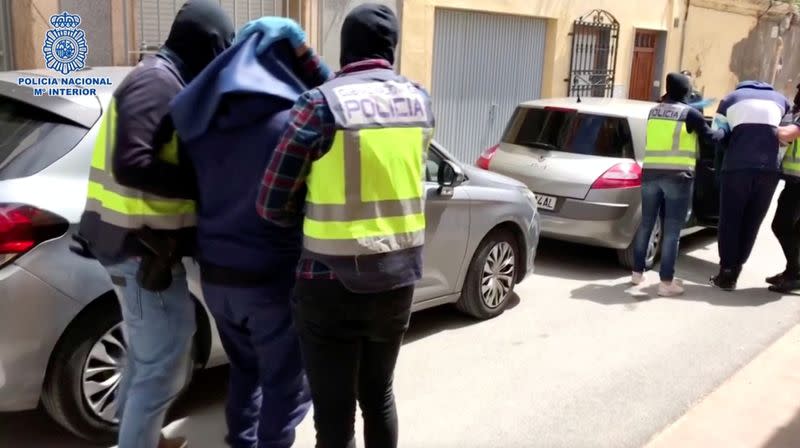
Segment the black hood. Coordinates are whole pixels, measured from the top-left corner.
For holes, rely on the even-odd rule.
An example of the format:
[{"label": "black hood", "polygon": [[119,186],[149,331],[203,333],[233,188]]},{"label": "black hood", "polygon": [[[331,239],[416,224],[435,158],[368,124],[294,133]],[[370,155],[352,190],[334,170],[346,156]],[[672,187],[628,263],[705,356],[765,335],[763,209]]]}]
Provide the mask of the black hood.
[{"label": "black hood", "polygon": [[388,6],[372,3],[368,3],[357,7],[348,14],[344,21],[341,32],[341,44],[340,63],[342,67],[351,63],[369,59],[384,59],[393,64],[395,59],[395,50],[398,42],[399,26],[397,18],[393,12]]},{"label": "black hood", "polygon": [[666,93],[665,98],[672,101],[686,103],[689,95],[692,90],[691,81],[688,77],[682,74],[673,72],[667,75],[666,84]]},{"label": "black hood", "polygon": [[182,70],[189,81],[202,71],[215,57],[231,46],[235,32],[234,24],[216,0],[187,0],[177,14],[172,25],[168,38],[164,45],[171,52],[178,57],[183,65]]}]

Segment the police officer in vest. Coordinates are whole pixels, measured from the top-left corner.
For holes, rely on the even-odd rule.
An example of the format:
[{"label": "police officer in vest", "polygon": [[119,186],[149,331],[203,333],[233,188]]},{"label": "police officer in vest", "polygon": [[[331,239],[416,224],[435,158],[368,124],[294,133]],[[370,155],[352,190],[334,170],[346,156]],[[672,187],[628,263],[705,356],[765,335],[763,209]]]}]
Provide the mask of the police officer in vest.
[{"label": "police officer in vest", "polygon": [[423,166],[434,125],[429,96],[418,86],[392,70],[398,38],[398,21],[393,11],[384,5],[366,4],[355,8],[344,20],[341,35],[341,70],[334,79],[302,95],[295,105],[290,123],[268,166],[258,203],[261,214],[276,225],[289,226],[302,220],[304,240],[295,293],[294,315],[312,395],[318,448],[353,448],[356,401],[360,404],[365,423],[365,439],[367,448],[390,448],[398,446],[398,423],[392,388],[394,367],[409,320],[414,284],[421,276],[425,227]]},{"label": "police officer in vest", "polygon": [[667,77],[667,91],[664,101],[651,110],[647,124],[645,156],[643,166],[642,199],[642,221],[635,238],[635,263],[631,284],[638,285],[644,282],[647,251],[653,229],[663,206],[663,237],[658,295],[667,297],[683,294],[684,290],[681,281],[674,278],[675,265],[678,254],[680,232],[685,223],[692,198],[695,166],[698,152],[698,138],[710,143],[721,140],[724,136],[724,131],[712,131],[699,111],[686,104],[691,90],[691,81],[684,74],[670,73]]},{"label": "police officer in vest", "polygon": [[145,57],[117,88],[105,113],[92,157],[86,208],[81,221],[78,240],[82,247],[75,250],[90,253],[106,267],[120,301],[128,350],[128,359],[118,394],[120,415],[119,448],[181,447],[187,445],[183,439],[165,440],[160,433],[167,408],[182,388],[190,368],[189,353],[195,329],[195,306],[189,296],[181,257],[193,254],[195,215],[194,193],[195,184],[191,171],[181,160],[176,135],[167,116],[171,99],[216,56],[230,46],[234,33],[233,23],[215,0],[188,0],[177,14],[166,42],[157,55]]},{"label": "police officer in vest", "polygon": [[772,223],[772,229],[780,244],[786,258],[786,269],[781,273],[767,279],[771,291],[785,293],[800,289],[800,152],[797,138],[800,137],[800,118],[798,114],[800,110],[800,85],[798,85],[798,91],[795,97],[792,112],[795,117],[795,122],[778,129],[779,139],[784,142],[791,142],[782,161],[782,171],[785,185],[779,197],[776,213]]}]

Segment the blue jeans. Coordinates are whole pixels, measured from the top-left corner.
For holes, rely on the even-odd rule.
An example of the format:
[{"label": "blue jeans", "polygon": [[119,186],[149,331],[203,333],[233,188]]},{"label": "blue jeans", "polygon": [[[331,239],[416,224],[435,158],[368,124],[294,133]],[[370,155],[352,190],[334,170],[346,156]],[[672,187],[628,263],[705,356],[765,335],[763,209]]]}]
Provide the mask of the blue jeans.
[{"label": "blue jeans", "polygon": [[140,263],[134,258],[119,264],[106,266],[120,302],[123,319],[123,331],[127,345],[127,363],[123,372],[120,387],[119,415],[121,419],[118,441],[119,448],[155,448],[158,444],[166,412],[185,384],[190,366],[190,351],[194,334],[196,329],[194,304],[189,295],[184,267],[178,263],[173,269],[173,280],[171,286],[163,292],[156,293],[140,288],[135,277]]},{"label": "blue jeans", "polygon": [[634,271],[644,273],[648,246],[651,234],[659,216],[661,207],[664,207],[664,217],[662,229],[663,235],[661,253],[660,278],[664,282],[672,281],[674,277],[675,265],[677,259],[680,239],[680,233],[685,223],[692,199],[693,183],[694,179],[680,175],[665,175],[661,177],[644,180],[642,186],[642,220],[635,238],[635,262]]},{"label": "blue jeans", "polygon": [[266,285],[254,287],[236,287],[203,282],[203,292],[206,303],[215,319],[222,343],[230,362],[229,388],[226,406],[226,417],[228,428],[227,443],[234,448],[290,448],[295,440],[295,428],[303,419],[311,407],[311,395],[304,373],[299,343],[291,315],[290,300],[294,283],[294,273],[292,269]]}]

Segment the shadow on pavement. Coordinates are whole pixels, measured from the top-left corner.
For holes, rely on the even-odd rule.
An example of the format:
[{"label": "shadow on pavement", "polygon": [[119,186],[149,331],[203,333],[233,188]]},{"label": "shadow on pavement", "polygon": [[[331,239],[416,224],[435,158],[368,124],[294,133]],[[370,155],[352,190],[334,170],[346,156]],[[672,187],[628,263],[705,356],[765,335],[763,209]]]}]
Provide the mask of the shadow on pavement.
[{"label": "shadow on pavement", "polygon": [[[468,316],[456,310],[455,307],[445,305],[416,312],[412,314],[409,329],[404,338],[404,344],[408,344],[445,331],[453,330],[473,325],[477,325],[485,321]],[[510,311],[520,303],[520,299],[516,292],[507,301],[506,312]]]},{"label": "shadow on pavement", "polygon": [[762,448],[793,448],[800,447],[800,410],[798,410],[791,422],[781,428],[764,444]]},{"label": "shadow on pavement", "polygon": [[76,437],[59,426],[48,417],[43,410],[35,410],[15,413],[0,413],[0,447],[13,447],[82,448],[108,445],[94,445]]},{"label": "shadow on pavement", "polygon": [[[85,441],[64,430],[49,418],[42,409],[22,412],[0,413],[0,447],[63,448],[109,447],[108,444],[95,445]],[[167,418],[167,423],[174,422],[190,416],[194,419],[213,418],[216,422],[218,407],[225,401],[228,381],[228,367],[222,366],[194,373],[192,382],[182,396],[176,401]],[[483,321],[464,315],[451,306],[441,306],[414,313],[411,319],[410,327],[405,339],[405,343],[411,343],[442,332],[479,324]],[[207,437],[220,437],[219,446],[224,446],[222,439],[225,435],[219,432],[219,427],[207,428]],[[521,301],[515,292],[507,304],[507,311],[513,308]]]},{"label": "shadow on pavement", "polygon": [[[718,264],[687,254],[698,249],[707,248],[716,242],[716,232],[712,230],[706,230],[684,237],[681,241],[681,253],[676,264],[676,276],[687,281],[686,292],[682,297],[662,298],[657,295],[658,283],[637,290],[636,295],[630,292],[632,287],[626,280],[612,285],[596,283],[587,284],[570,292],[572,299],[587,300],[606,305],[630,305],[653,299],[672,300],[703,301],[716,306],[739,307],[748,307],[759,306],[781,300],[784,296],[770,292],[765,287],[743,288],[730,293],[709,286],[709,279],[718,272]],[[607,271],[607,266],[591,266],[598,263],[594,260],[585,257],[581,262],[585,267],[596,269],[598,273]],[[647,274],[652,282],[658,277],[658,265]],[[610,277],[597,275],[594,280],[608,279]]]},{"label": "shadow on pavement", "polygon": [[619,277],[624,271],[619,265],[615,254],[613,250],[547,239],[542,239],[538,248],[535,263],[535,274],[541,276],[583,281],[594,281]]},{"label": "shadow on pavement", "polygon": [[604,305],[628,305],[654,299],[667,300],[702,301],[716,306],[735,307],[751,307],[760,306],[781,300],[784,296],[770,292],[764,287],[739,289],[732,292],[727,292],[702,284],[685,284],[685,294],[677,297],[663,298],[658,296],[658,283],[637,290],[637,294],[631,293],[632,286],[626,281],[614,285],[594,284],[585,285],[572,291],[571,298],[581,300],[587,300]]}]

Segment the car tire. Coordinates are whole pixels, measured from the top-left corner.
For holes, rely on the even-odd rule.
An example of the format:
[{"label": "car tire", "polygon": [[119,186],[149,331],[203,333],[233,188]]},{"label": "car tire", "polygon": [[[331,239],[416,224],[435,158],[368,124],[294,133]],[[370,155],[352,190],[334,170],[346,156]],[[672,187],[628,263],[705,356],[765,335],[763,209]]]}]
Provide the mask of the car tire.
[{"label": "car tire", "polygon": [[[651,234],[650,246],[648,248],[648,254],[645,261],[645,267],[650,270],[660,256],[663,237],[663,217],[658,218]],[[635,235],[627,249],[617,251],[619,263],[627,270],[633,270],[635,265]]]},{"label": "car tire", "polygon": [[116,441],[118,425],[98,418],[83,395],[83,374],[91,350],[99,340],[122,322],[121,313],[117,300],[112,296],[105,296],[100,303],[83,313],[70,325],[55,349],[45,380],[41,399],[43,407],[53,420],[75,435],[89,441],[99,443],[112,443]]},{"label": "car tire", "polygon": [[455,306],[462,312],[478,319],[489,319],[503,313],[513,292],[520,263],[520,258],[517,239],[509,232],[504,230],[498,230],[489,234],[480,244],[470,264],[461,296]]},{"label": "car tire", "polygon": [[[118,431],[118,423],[101,418],[92,408],[84,394],[84,369],[91,364],[87,363],[94,349],[105,340],[106,354],[120,361],[125,360],[124,342],[121,329],[122,319],[119,303],[112,294],[101,299],[89,309],[83,313],[70,325],[54,351],[44,383],[41,401],[44,408],[51,418],[73,434],[88,441],[100,444],[116,443]],[[178,398],[185,392],[193,376],[198,352],[196,339],[191,348],[191,368],[187,369],[185,385]],[[113,375],[107,374],[101,378],[90,376],[93,381],[104,380]],[[117,343],[121,343],[124,349],[112,354],[114,347],[118,347]],[[102,367],[92,363],[95,368]],[[118,364],[121,371],[123,364]],[[100,372],[94,375],[104,374]]]}]

